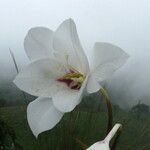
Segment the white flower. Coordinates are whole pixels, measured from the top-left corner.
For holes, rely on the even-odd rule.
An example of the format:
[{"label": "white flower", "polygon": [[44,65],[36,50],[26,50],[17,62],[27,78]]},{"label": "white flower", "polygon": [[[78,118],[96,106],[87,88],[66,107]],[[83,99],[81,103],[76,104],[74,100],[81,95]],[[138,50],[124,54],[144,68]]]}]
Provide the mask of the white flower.
[{"label": "white flower", "polygon": [[109,133],[105,139],[101,141],[99,141],[94,144],[87,149],[88,150],[110,150],[109,145],[110,141],[116,133],[121,126],[121,124],[116,124],[113,128]]},{"label": "white flower", "polygon": [[52,128],[59,122],[63,115],[63,113],[72,111],[80,102],[84,91],[86,90],[89,94],[98,91],[101,87],[100,82],[111,76],[114,71],[115,71],[125,63],[128,57],[128,56],[123,50],[118,47],[108,43],[96,43],[94,47],[95,59],[94,57],[95,65],[94,69],[90,69],[89,66],[88,60],[84,52],[79,40],[77,33],[75,24],[72,19],[68,19],[61,24],[56,31],[52,31],[47,28],[43,27],[38,27],[30,29],[24,41],[24,46],[31,63],[18,74],[14,82],[20,89],[32,95],[40,97],[34,101],[29,104],[27,111],[27,115],[29,124],[32,131],[35,136],[44,131],[48,130]]}]

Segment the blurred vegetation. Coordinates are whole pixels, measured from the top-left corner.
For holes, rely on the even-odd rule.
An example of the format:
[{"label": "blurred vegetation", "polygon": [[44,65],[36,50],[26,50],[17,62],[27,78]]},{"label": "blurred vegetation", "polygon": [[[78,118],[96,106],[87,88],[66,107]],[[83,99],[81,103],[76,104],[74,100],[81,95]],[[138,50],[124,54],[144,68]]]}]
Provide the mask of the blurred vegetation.
[{"label": "blurred vegetation", "polygon": [[[52,130],[44,132],[45,133],[40,134],[38,139],[35,138],[29,128],[26,117],[26,105],[20,104],[22,105],[7,107],[1,107],[0,112],[1,120],[6,123],[3,128],[5,128],[7,132],[4,134],[10,136],[9,141],[7,138],[7,142],[13,140],[11,133],[16,136],[15,137],[14,141],[24,150],[82,150],[82,146],[78,143],[82,142],[89,146],[97,141],[104,139],[106,134],[107,116],[107,110],[105,106],[105,102],[102,101],[99,94],[92,94],[92,95],[84,97],[81,104],[71,113],[66,113],[61,121]],[[126,111],[119,108],[119,106],[113,106],[114,115],[114,124],[118,122],[123,124],[123,128],[117,144],[115,150],[150,150],[150,126],[149,128],[150,120],[150,114],[149,107],[143,104],[139,103],[130,110]],[[17,146],[12,150],[18,150]],[[5,147],[3,150],[7,150]],[[4,135],[0,137],[5,137]],[[2,142],[6,144],[8,143]]]},{"label": "blurred vegetation", "polygon": [[[23,93],[24,92],[22,92],[12,83],[2,83],[4,84],[0,84],[0,107],[15,106],[22,105],[26,104],[25,99]],[[26,99],[28,102],[34,100],[35,98],[35,97],[28,94],[25,94]]]},{"label": "blurred vegetation", "polygon": [[18,144],[16,140],[17,139],[16,136],[14,129],[10,126],[8,126],[0,117],[0,149],[7,150],[23,150],[23,147]]}]

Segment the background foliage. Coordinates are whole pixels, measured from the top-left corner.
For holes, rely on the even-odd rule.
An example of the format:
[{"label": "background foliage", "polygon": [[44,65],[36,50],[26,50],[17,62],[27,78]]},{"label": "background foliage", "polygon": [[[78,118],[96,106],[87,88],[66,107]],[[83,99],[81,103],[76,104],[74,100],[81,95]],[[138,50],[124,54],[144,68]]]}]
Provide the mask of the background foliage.
[{"label": "background foliage", "polygon": [[[29,128],[26,117],[26,106],[23,102],[25,98],[19,95],[20,104],[17,103],[17,107],[13,104],[8,106],[1,104],[0,113],[0,127],[1,135],[0,139],[1,149],[8,150],[55,150],[78,150],[82,149],[80,142],[82,142],[89,146],[97,141],[104,139],[106,133],[107,119],[107,110],[104,102],[98,93],[88,96],[84,97],[82,102],[73,112],[65,114],[63,118],[59,124],[53,129],[40,134],[38,140],[33,136]],[[119,106],[114,105],[113,107],[114,115],[114,123],[118,122],[123,124],[122,132],[117,142],[115,150],[150,150],[150,144],[149,142],[150,138],[150,130],[149,126],[150,122],[150,114],[149,107],[143,104],[139,103],[130,110],[123,110],[119,108]],[[30,99],[34,97],[26,96]],[[3,101],[0,102],[3,103]]]}]

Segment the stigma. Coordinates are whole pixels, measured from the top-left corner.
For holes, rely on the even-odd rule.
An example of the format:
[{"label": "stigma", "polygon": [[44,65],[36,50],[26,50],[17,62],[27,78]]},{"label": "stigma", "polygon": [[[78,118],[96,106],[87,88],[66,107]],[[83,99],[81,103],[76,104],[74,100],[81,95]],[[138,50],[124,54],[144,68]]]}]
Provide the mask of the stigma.
[{"label": "stigma", "polygon": [[79,90],[81,88],[83,81],[84,83],[85,77],[85,76],[79,72],[77,71],[75,71],[71,69],[70,68],[69,72],[68,72],[63,76],[62,77],[57,79],[58,82],[60,82],[64,83],[71,89],[75,90]]}]

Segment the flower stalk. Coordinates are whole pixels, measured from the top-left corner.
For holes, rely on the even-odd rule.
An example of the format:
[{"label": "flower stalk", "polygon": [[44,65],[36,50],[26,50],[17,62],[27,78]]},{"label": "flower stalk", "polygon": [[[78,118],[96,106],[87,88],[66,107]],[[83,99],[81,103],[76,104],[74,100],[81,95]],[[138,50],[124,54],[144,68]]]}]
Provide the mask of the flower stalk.
[{"label": "flower stalk", "polygon": [[109,96],[107,92],[103,87],[102,89],[101,87],[100,92],[103,97],[105,101],[107,106],[108,116],[107,130],[107,135],[109,133],[112,128],[113,122],[113,114],[111,101]]},{"label": "flower stalk", "polygon": [[[107,131],[107,137],[104,139],[108,142],[109,144],[109,142],[113,136],[114,136],[117,131],[121,126],[121,124],[117,124],[113,127],[113,114],[112,106],[110,98],[107,92],[104,88],[101,88],[100,91],[101,94],[105,100],[107,106],[108,116]],[[77,143],[83,148],[83,150],[87,149],[87,145],[81,141],[77,139],[76,138]],[[112,126],[113,128],[112,130]]]}]

